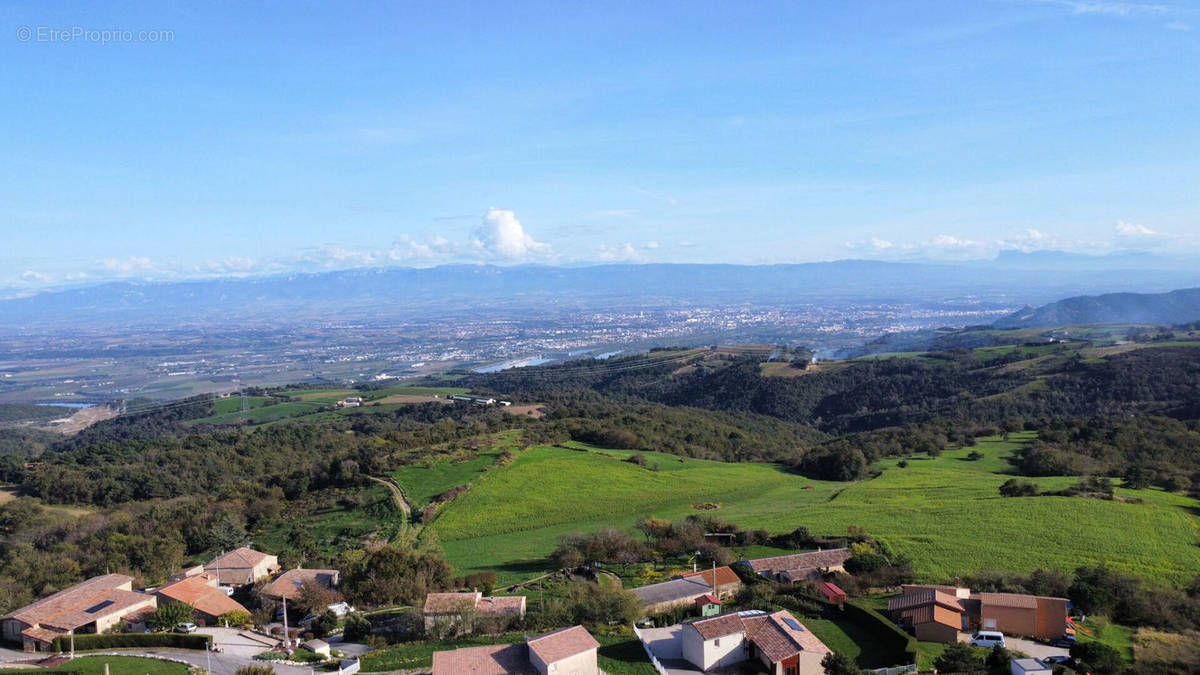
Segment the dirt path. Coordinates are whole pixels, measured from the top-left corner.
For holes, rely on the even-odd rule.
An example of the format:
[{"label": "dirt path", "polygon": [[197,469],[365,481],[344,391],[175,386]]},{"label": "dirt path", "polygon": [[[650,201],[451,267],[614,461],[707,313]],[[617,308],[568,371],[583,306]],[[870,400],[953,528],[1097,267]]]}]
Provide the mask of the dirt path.
[{"label": "dirt path", "polygon": [[371,476],[367,476],[372,480],[381,484],[388,488],[392,493],[396,504],[404,513],[407,519],[411,520],[411,514],[412,512],[411,505],[402,487],[391,478],[382,478]]},{"label": "dirt path", "polygon": [[44,424],[42,428],[68,435],[75,434],[98,422],[118,416],[122,412],[122,408],[116,408],[105,405],[97,405],[86,408],[80,409],[69,417],[50,421]]}]

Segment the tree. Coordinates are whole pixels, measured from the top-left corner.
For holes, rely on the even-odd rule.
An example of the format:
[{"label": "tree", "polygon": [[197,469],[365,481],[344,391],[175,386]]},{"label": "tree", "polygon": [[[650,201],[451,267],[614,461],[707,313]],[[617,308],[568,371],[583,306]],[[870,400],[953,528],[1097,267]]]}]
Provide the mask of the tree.
[{"label": "tree", "polygon": [[151,628],[158,631],[170,630],[182,623],[190,623],[195,621],[195,611],[192,605],[171,601],[165,601],[156,608],[148,617],[148,622]]},{"label": "tree", "polygon": [[352,550],[343,555],[342,569],[343,575],[341,590],[347,598],[356,604],[387,605],[419,602],[430,592],[443,591],[451,586],[452,570],[439,549],[416,550],[392,545],[380,547],[370,551]]},{"label": "tree", "polygon": [[248,542],[248,535],[242,523],[232,514],[228,512],[224,512],[215,519],[210,527],[208,534],[209,547],[216,550],[227,551],[236,549]]},{"label": "tree", "polygon": [[238,610],[234,610],[224,614],[219,617],[219,621],[223,625],[231,627],[239,627],[250,623],[251,619],[251,615],[248,611]]},{"label": "tree", "polygon": [[345,616],[344,623],[344,637],[347,641],[354,642],[360,642],[372,633],[372,626],[369,620],[361,614],[357,612],[350,612]]},{"label": "tree", "polygon": [[1098,642],[1086,642],[1073,645],[1070,649],[1070,655],[1075,658],[1090,666],[1091,670],[1102,675],[1110,675],[1120,672],[1124,665],[1122,657],[1116,649],[1106,644]]},{"label": "tree", "polygon": [[1010,667],[1012,656],[1008,649],[1000,645],[995,645],[988,654],[985,661],[986,666],[989,672],[995,675],[1007,675],[1010,671]]},{"label": "tree", "polygon": [[831,652],[822,659],[821,665],[827,675],[859,675],[861,670],[851,658],[840,652]]},{"label": "tree", "polygon": [[955,643],[949,647],[939,656],[935,659],[934,664],[939,673],[955,673],[974,674],[983,672],[985,668],[984,660],[977,654],[975,649],[964,643]]},{"label": "tree", "polygon": [[304,584],[301,588],[299,594],[292,602],[296,609],[307,614],[320,614],[326,611],[328,606],[337,600],[335,593],[321,584],[315,582]]}]

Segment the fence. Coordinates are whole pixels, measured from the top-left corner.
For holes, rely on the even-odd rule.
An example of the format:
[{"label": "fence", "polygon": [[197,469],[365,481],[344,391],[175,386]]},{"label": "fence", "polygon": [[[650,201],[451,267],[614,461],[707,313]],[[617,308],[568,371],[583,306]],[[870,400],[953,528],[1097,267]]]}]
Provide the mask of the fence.
[{"label": "fence", "polygon": [[875,673],[877,675],[905,675],[909,673],[914,673],[918,672],[918,666],[914,664],[903,666],[897,666],[864,671],[865,672]]},{"label": "fence", "polygon": [[347,659],[339,661],[339,667],[338,671],[339,675],[354,675],[359,672],[361,665],[360,660],[356,658],[352,660]]},{"label": "fence", "polygon": [[654,654],[650,651],[649,647],[643,639],[642,641],[641,632],[635,625],[633,631],[635,635],[639,640],[643,647],[652,665],[660,675],[668,675],[667,671],[662,665]]}]

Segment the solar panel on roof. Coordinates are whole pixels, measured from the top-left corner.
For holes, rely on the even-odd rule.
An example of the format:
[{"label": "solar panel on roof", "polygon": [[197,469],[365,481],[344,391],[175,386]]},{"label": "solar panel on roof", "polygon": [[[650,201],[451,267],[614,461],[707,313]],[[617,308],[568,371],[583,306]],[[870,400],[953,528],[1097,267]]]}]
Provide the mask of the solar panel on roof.
[{"label": "solar panel on roof", "polygon": [[803,631],[804,629],[797,621],[791,618],[784,618],[783,620],[788,626],[794,630]]}]

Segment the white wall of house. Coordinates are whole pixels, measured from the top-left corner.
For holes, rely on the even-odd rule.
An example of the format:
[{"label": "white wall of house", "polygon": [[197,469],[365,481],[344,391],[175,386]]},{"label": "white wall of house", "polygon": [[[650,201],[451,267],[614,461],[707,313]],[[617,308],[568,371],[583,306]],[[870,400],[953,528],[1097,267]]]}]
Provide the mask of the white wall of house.
[{"label": "white wall of house", "polygon": [[683,655],[685,659],[703,670],[727,666],[743,661],[748,657],[744,648],[744,634],[738,633],[708,640],[704,640],[695,628],[688,626],[685,630],[683,638]]},{"label": "white wall of house", "polygon": [[542,661],[532,649],[529,653],[531,662],[540,675],[598,675],[597,649],[592,649],[576,655],[547,664]]}]

